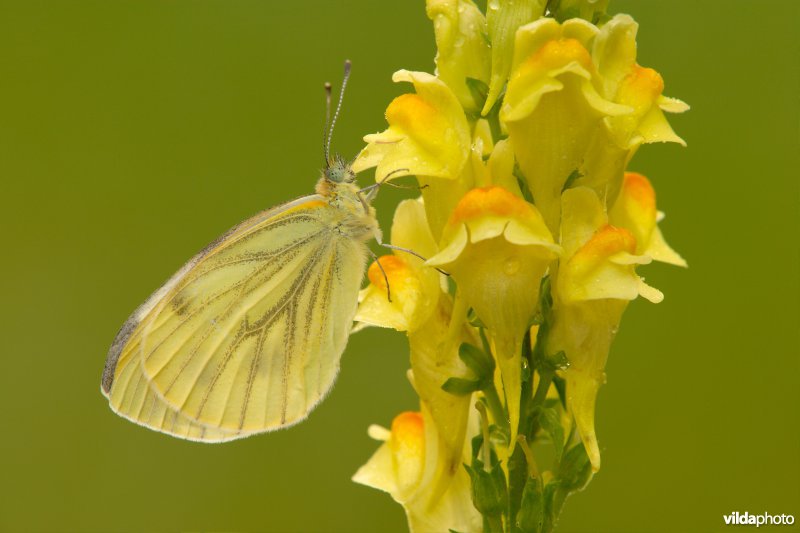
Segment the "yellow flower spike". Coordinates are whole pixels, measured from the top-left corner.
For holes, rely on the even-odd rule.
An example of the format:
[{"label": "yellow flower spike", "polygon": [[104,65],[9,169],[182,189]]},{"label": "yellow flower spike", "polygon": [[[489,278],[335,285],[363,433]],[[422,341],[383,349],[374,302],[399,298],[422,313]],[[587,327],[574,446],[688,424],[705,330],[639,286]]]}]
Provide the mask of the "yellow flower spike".
[{"label": "yellow flower spike", "polygon": [[547,5],[547,0],[489,0],[487,7],[487,21],[490,40],[492,44],[491,49],[491,76],[487,98],[481,113],[485,115],[491,110],[506,83],[511,66],[515,35],[518,28],[542,16]]},{"label": "yellow flower spike", "polygon": [[[370,428],[370,435],[384,441],[367,463],[360,468],[352,478],[355,482],[387,492],[404,507],[411,533],[446,532],[452,529],[468,532],[481,530],[481,516],[472,504],[469,480],[463,468],[458,471],[444,493],[435,499],[431,497],[430,484],[435,482],[435,471],[438,458],[437,444],[438,439],[437,430],[425,408],[420,412],[404,412],[395,417],[390,431],[374,426]],[[469,452],[465,447],[460,458],[464,462],[469,462]]]},{"label": "yellow flower spike", "polygon": [[380,180],[391,172],[400,169],[408,169],[394,174],[394,178],[406,175],[416,175],[454,180],[458,178],[467,160],[471,144],[471,131],[460,103],[450,88],[441,80],[427,73],[400,70],[393,75],[393,82],[412,82],[417,94],[405,94],[393,99],[386,111],[386,119],[390,127],[382,133],[367,135],[364,139],[368,144],[357,157],[352,168],[356,173],[376,165],[376,179]]},{"label": "yellow flower spike", "polygon": [[451,88],[464,108],[476,110],[481,103],[474,101],[473,95],[466,83],[467,78],[476,79],[488,84],[491,65],[491,51],[486,37],[487,33],[486,20],[478,7],[470,0],[427,0],[426,5],[427,16],[433,21],[437,50],[436,60],[437,76]]},{"label": "yellow flower spike", "polygon": [[548,17],[520,28],[517,33],[514,64],[500,116],[506,125],[518,161],[537,205],[552,232],[558,230],[561,206],[560,195],[568,177],[581,166],[586,152],[605,117],[622,115],[632,112],[631,107],[614,103],[602,97],[597,90],[599,83],[589,50],[590,43],[598,30],[586,21],[570,20],[561,25]]},{"label": "yellow flower spike", "polygon": [[626,229],[609,225],[603,203],[594,191],[587,187],[576,187],[563,192],[562,242],[565,251],[553,287],[553,322],[548,337],[547,353],[564,352],[571,364],[564,373],[567,384],[567,406],[573,417],[595,471],[600,468],[600,455],[594,428],[594,414],[597,391],[605,379],[604,371],[610,347],[628,302],[640,295],[656,303],[664,296],[657,290],[645,284],[635,273],[635,265],[649,263],[650,256],[637,255],[637,244],[634,235]]},{"label": "yellow flower spike", "polygon": [[687,267],[686,261],[666,243],[660,230],[657,225],[659,214],[656,207],[656,197],[654,189],[648,179],[643,175],[631,172],[625,172],[621,192],[609,213],[610,222],[615,225],[629,230],[636,239],[636,253],[650,256],[654,260],[679,266]]},{"label": "yellow flower spike", "polygon": [[[512,430],[516,430],[519,420],[519,404],[521,381],[521,342],[537,305],[540,281],[550,263],[562,250],[554,242],[537,209],[501,187],[492,186],[472,190],[461,199],[444,230],[440,252],[428,260],[428,264],[438,266],[449,272],[458,285],[459,294],[475,312],[487,327],[502,377]],[[515,442],[516,434],[512,434],[511,444]]]}]

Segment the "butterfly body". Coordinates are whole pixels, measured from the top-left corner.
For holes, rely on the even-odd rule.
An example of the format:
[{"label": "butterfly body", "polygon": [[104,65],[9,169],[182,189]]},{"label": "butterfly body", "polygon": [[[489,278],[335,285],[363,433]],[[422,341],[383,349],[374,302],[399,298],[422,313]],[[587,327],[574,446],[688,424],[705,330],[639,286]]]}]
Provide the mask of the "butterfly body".
[{"label": "butterfly body", "polygon": [[367,256],[367,241],[381,238],[374,211],[355,184],[350,166],[337,159],[329,164],[317,185],[317,193],[263,212],[238,225],[200,252],[132,314],[117,336],[108,354],[101,387],[115,412],[139,424],[182,438],[215,443],[285,427],[301,421],[332,387],[352,324]]}]

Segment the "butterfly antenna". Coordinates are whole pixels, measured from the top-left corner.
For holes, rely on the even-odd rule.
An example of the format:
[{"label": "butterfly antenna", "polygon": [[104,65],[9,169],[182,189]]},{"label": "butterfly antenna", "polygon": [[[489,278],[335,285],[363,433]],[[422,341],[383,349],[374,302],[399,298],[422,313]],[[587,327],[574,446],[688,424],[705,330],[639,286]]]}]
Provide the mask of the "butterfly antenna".
[{"label": "butterfly antenna", "polygon": [[323,150],[326,167],[329,163],[329,141],[328,132],[330,124],[331,97],[332,89],[330,82],[325,82],[324,86],[326,101],[325,124],[323,132]]},{"label": "butterfly antenna", "polygon": [[339,96],[338,103],[328,130],[325,146],[326,164],[331,160],[329,158],[330,154],[330,149],[333,131],[342,106],[343,99],[350,74],[351,68],[351,61],[346,59],[344,67],[344,75],[342,85]]}]

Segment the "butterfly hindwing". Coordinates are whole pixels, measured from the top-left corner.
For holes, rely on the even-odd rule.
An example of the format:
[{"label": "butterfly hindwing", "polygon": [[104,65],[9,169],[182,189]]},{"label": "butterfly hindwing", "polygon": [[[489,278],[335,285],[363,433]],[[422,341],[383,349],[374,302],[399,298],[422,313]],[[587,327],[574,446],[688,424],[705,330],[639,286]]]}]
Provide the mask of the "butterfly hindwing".
[{"label": "butterfly hindwing", "polygon": [[288,426],[303,419],[333,385],[352,322],[365,261],[365,245],[336,231],[343,213],[318,196],[311,196],[258,215],[238,226],[197,256],[135,313],[111,348],[104,384],[114,409],[124,416],[154,429],[194,440],[221,441]]}]

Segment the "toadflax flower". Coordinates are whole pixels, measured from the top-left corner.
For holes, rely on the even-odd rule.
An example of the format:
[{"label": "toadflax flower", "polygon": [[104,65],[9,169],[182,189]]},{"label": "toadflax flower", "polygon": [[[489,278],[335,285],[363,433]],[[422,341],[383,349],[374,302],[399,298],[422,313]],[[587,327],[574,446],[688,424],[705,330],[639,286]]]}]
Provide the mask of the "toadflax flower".
[{"label": "toadflax flower", "polygon": [[[536,208],[500,186],[472,189],[460,200],[445,228],[439,253],[428,260],[429,265],[439,266],[449,272],[459,287],[458,298],[463,298],[488,328],[503,382],[511,427],[515,429],[519,421],[519,404],[521,381],[521,343],[538,303],[540,282],[549,264],[561,251]],[[512,429],[512,442],[516,435]]]},{"label": "toadflax flower", "polygon": [[367,146],[361,151],[352,168],[357,172],[376,166],[376,179],[392,174],[393,178],[415,174],[423,188],[423,196],[428,219],[434,238],[438,238],[449,213],[463,194],[472,186],[469,161],[472,144],[472,131],[459,101],[447,84],[430,74],[400,70],[393,75],[393,82],[412,82],[417,93],[401,95],[392,101],[386,111],[386,119],[390,127],[382,133],[364,136]]},{"label": "toadflax flower", "polygon": [[[424,408],[421,412],[407,412],[397,415],[393,420],[390,431],[378,426],[370,426],[370,436],[384,442],[368,461],[353,475],[353,481],[387,492],[405,508],[410,531],[419,533],[455,531],[474,532],[481,530],[481,516],[474,507],[470,498],[469,478],[465,470],[459,468],[443,494],[436,494],[432,488],[436,483],[436,470],[439,438],[437,428]],[[469,454],[468,449],[462,449],[461,460],[468,461]]]},{"label": "toadflax flower", "polygon": [[629,230],[609,225],[603,204],[594,191],[587,187],[576,187],[563,193],[562,242],[564,253],[553,290],[553,320],[547,346],[549,353],[564,352],[569,361],[569,367],[565,372],[567,387],[567,407],[572,414],[594,469],[600,468],[600,455],[594,428],[595,401],[598,389],[605,380],[604,370],[611,343],[618,329],[622,314],[629,302],[640,295],[657,304],[664,298],[662,293],[646,284],[635,272],[635,266],[650,263],[651,257],[636,254],[636,239]]}]

